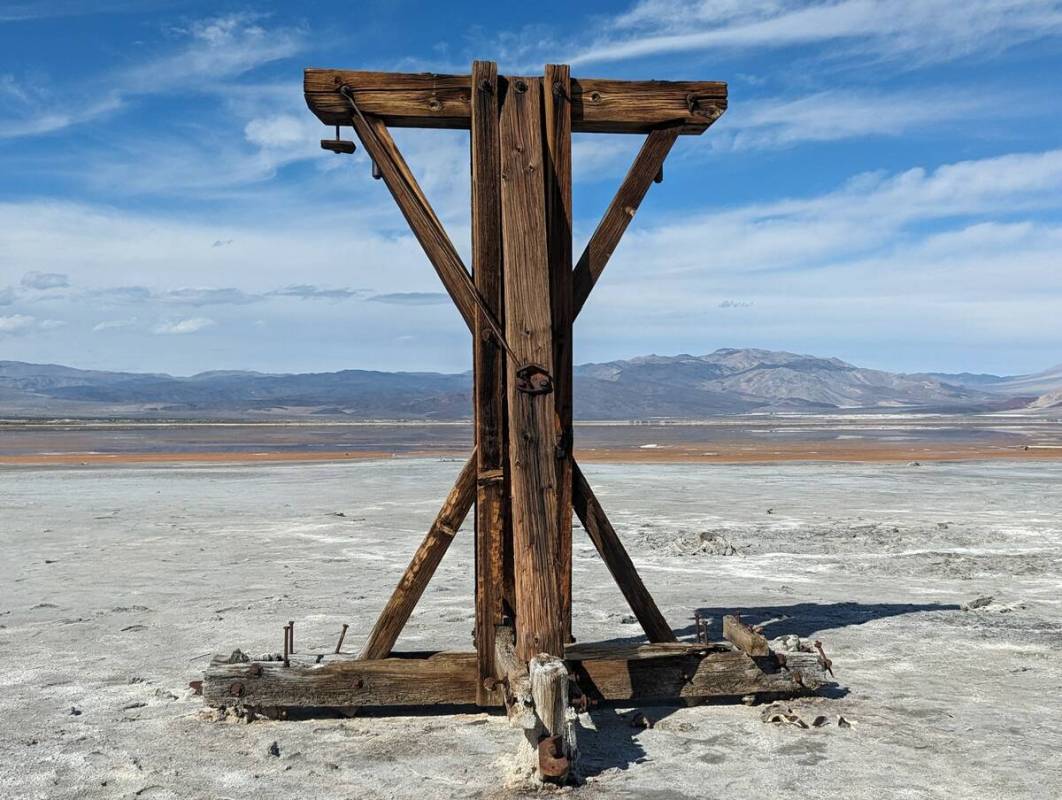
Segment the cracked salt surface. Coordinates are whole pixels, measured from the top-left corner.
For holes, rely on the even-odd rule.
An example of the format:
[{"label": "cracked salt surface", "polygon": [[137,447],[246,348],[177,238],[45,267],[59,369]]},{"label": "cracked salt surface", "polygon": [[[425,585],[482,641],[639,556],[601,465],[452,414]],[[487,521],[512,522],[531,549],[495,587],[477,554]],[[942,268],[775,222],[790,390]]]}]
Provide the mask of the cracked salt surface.
[{"label": "cracked salt surface", "polygon": [[[599,709],[582,718],[585,784],[571,794],[596,798],[794,797],[1034,798],[1062,795],[1061,738],[1051,705],[1062,679],[1062,463],[942,463],[916,470],[888,464],[664,465],[587,464],[584,468],[669,621],[683,638],[693,637],[693,612],[711,617],[715,637],[723,614],[738,611],[772,637],[790,633],[821,639],[848,694],[789,703],[802,718],[843,715],[854,727],[801,729],[763,724],[758,709],[726,704],[638,709],[659,722],[652,730],[634,730],[624,709]],[[277,650],[283,623],[296,619],[296,639],[309,649],[332,649],[342,623],[350,623],[345,648],[356,653],[461,466],[425,459],[343,463],[0,470],[3,488],[0,528],[0,640],[5,666],[0,672],[0,796],[7,798],[218,797],[500,798],[514,796],[502,779],[515,739],[503,716],[476,712],[439,716],[411,713],[242,725],[207,721],[188,687],[216,649]],[[472,530],[465,523],[401,640],[404,648],[468,648],[472,623]],[[575,530],[575,629],[580,642],[639,635],[638,627],[619,622],[630,611],[580,529]],[[732,544],[732,556],[701,551],[703,532]],[[971,612],[958,606],[985,595],[995,601]],[[321,518],[340,509],[347,518]]]}]

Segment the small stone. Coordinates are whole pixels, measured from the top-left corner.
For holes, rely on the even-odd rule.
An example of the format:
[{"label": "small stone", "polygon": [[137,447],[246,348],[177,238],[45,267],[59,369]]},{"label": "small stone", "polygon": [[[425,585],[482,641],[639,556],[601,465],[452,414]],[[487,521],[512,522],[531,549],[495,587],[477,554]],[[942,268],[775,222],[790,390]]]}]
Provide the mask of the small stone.
[{"label": "small stone", "polygon": [[838,714],[837,723],[838,727],[845,728],[851,728],[851,723],[844,717]]},{"label": "small stone", "polygon": [[636,618],[632,615],[624,615],[619,622],[622,624],[634,624],[637,622]]},{"label": "small stone", "polygon": [[829,721],[827,717],[823,715],[818,715],[812,722],[812,727],[818,728],[829,724]]},{"label": "small stone", "polygon": [[75,707],[71,707],[69,713],[72,716],[80,716],[83,712],[79,708]]},{"label": "small stone", "polygon": [[271,756],[278,757],[280,756],[280,750],[277,741],[273,741],[269,748],[268,752]]},{"label": "small stone", "polygon": [[991,604],[994,600],[994,596],[982,596],[961,605],[960,608],[964,611],[969,611],[985,607]]}]

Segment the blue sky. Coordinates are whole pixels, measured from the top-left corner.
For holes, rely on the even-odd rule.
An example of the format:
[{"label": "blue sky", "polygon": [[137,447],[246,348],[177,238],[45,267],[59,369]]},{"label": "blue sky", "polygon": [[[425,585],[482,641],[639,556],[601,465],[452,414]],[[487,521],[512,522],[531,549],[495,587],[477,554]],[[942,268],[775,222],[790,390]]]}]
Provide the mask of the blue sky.
[{"label": "blue sky", "polygon": [[[365,156],[335,156],[318,149],[327,130],[307,111],[300,92],[304,66],[465,73],[473,58],[496,59],[503,73],[538,74],[546,62],[570,62],[575,76],[724,80],[730,84],[731,110],[703,136],[681,139],[576,325],[576,361],[599,361],[650,353],[705,353],[720,347],[759,347],[827,355],[887,370],[1030,372],[1062,361],[1062,0],[838,0],[807,2],[776,0],[646,0],[630,3],[536,3],[521,13],[496,3],[363,2],[340,9],[333,3],[271,4],[0,0],[0,358],[185,374],[211,369],[319,371],[349,368],[461,371],[470,365],[468,335],[382,184],[372,180]],[[397,130],[395,136],[462,254],[469,253],[467,133]],[[575,250],[579,253],[640,143],[638,136],[577,135],[575,143]]]}]

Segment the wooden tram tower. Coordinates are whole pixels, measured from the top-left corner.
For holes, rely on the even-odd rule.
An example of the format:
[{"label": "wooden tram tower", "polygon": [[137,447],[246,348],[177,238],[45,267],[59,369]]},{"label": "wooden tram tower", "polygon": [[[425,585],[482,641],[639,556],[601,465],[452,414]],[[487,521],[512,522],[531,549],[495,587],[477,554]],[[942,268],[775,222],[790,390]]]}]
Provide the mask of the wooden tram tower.
[{"label": "wooden tram tower", "polygon": [[[460,313],[473,338],[475,449],[358,655],[290,653],[288,630],[283,659],[215,658],[203,688],[208,703],[277,710],[291,707],[450,704],[506,705],[510,718],[538,748],[540,776],[558,778],[567,774],[570,745],[562,728],[570,691],[588,701],[795,693],[822,683],[824,658],[810,653],[772,654],[762,636],[727,617],[724,643],[677,642],[572,454],[572,326],[651,184],[663,179],[663,163],[679,135],[701,135],[727,108],[727,87],[719,82],[622,81],[572,78],[566,65],[547,65],[542,77],[499,76],[494,62],[476,61],[470,75],[409,74],[307,69],[304,95],[311,111],[338,134],[321,145],[336,152],[354,152],[354,143],[339,140],[338,127],[351,125]],[[400,632],[469,511],[475,506],[475,653],[393,654]],[[388,131],[393,127],[468,129],[471,133],[472,270],[467,269]],[[651,642],[641,647],[575,644],[572,635],[572,515],[574,510]],[[644,134],[645,141],[584,251],[573,260],[571,136],[573,132]]]}]

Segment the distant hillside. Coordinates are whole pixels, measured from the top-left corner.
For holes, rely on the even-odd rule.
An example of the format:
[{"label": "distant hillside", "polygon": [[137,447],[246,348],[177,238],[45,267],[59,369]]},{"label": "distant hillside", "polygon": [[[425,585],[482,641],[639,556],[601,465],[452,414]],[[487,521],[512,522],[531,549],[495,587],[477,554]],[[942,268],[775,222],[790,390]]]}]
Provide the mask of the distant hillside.
[{"label": "distant hillside", "polygon": [[[580,419],[696,418],[756,411],[834,411],[842,409],[913,410],[981,410],[1013,406],[1012,394],[999,388],[1006,381],[1021,389],[1038,384],[1027,379],[977,375],[953,383],[929,374],[904,375],[857,367],[836,359],[752,349],[721,349],[707,355],[651,356],[575,367],[575,414]],[[165,375],[78,370],[62,366],[0,362],[0,416],[15,417],[276,418],[303,417],[364,419],[456,420],[469,418],[471,405],[471,374],[399,373],[352,370],[329,373],[294,374],[218,371],[183,377]],[[1030,392],[1025,402],[1040,392]]]},{"label": "distant hillside", "polygon": [[926,373],[924,377],[930,377],[947,383],[992,393],[1013,396],[1033,396],[1062,391],[1062,363],[1043,371],[1029,375],[1009,376],[1000,376],[985,374],[962,373],[958,374],[934,373]]}]

